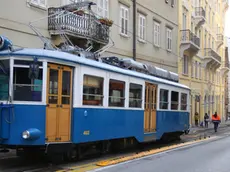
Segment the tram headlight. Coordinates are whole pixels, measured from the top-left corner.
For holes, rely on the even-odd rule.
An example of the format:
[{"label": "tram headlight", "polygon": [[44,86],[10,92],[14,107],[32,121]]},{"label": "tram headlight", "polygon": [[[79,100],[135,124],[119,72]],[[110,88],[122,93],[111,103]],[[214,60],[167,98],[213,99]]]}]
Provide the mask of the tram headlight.
[{"label": "tram headlight", "polygon": [[31,128],[26,130],[22,133],[22,138],[26,140],[35,140],[39,139],[41,135],[41,131],[35,128]]},{"label": "tram headlight", "polygon": [[25,130],[22,134],[23,139],[29,139],[30,137],[30,132],[26,130],[26,132]]}]

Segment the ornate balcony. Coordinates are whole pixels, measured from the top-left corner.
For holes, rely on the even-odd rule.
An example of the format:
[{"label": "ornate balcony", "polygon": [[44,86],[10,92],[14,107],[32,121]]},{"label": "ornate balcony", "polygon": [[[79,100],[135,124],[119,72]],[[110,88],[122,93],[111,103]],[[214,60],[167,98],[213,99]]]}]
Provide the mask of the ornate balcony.
[{"label": "ornate balcony", "polygon": [[224,42],[224,38],[223,34],[217,34],[217,42],[216,40],[217,45],[217,49],[221,46],[222,46]]},{"label": "ornate balcony", "polygon": [[[85,44],[87,44],[88,39],[89,40],[98,45],[104,45],[108,44],[109,40],[109,26],[102,24],[99,21],[96,17],[89,14],[83,13],[85,14],[76,14],[66,11],[64,11],[64,15],[60,15],[60,13],[64,10],[60,8],[49,8],[48,11],[48,15],[50,16],[48,20],[48,29],[52,37],[59,36],[64,32],[73,43],[82,48],[84,48]],[[61,33],[60,31],[61,28]]]},{"label": "ornate balcony", "polygon": [[228,47],[226,47],[225,50],[225,61],[222,66],[220,71],[223,78],[224,74],[226,76],[228,73],[230,69],[230,67],[228,55]]},{"label": "ornate balcony", "polygon": [[211,68],[217,69],[218,68],[221,66],[221,56],[211,48],[205,48],[204,51],[204,63],[205,67],[208,66]]},{"label": "ornate balcony", "polygon": [[195,7],[195,19],[197,27],[199,27],[205,23],[206,19],[205,20],[206,14],[206,13],[203,7]]},{"label": "ornate balcony", "polygon": [[184,52],[185,51],[189,51],[192,56],[196,54],[197,54],[200,49],[200,38],[198,37],[193,33],[189,30],[188,29],[186,30],[182,30],[180,31],[181,35],[181,39],[180,52],[181,57],[183,56]]}]

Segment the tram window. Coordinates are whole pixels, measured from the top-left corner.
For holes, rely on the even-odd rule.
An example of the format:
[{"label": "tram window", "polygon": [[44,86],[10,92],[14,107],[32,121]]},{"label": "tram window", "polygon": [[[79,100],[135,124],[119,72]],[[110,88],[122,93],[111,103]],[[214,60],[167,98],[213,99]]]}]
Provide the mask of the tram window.
[{"label": "tram window", "polygon": [[140,108],[142,107],[142,85],[141,85],[130,83],[129,96],[129,107],[133,107]]},{"label": "tram window", "polygon": [[6,100],[8,99],[9,91],[9,60],[0,60],[0,100]]},{"label": "tram window", "polygon": [[168,109],[168,90],[162,89],[160,91],[160,109]]},{"label": "tram window", "polygon": [[183,93],[181,93],[181,110],[187,110],[187,94]]},{"label": "tram window", "polygon": [[171,110],[178,110],[179,98],[179,93],[174,91],[172,91],[171,94]]},{"label": "tram window", "polygon": [[124,107],[125,103],[125,82],[114,80],[110,79],[109,86],[109,106],[114,107]]},{"label": "tram window", "polygon": [[[34,61],[22,60],[14,60],[14,65],[23,65],[30,66],[30,64]],[[37,62],[39,66],[42,66],[42,62]]]},{"label": "tram window", "polygon": [[43,72],[41,68],[39,71],[39,75],[37,79],[30,79],[28,76],[29,72],[29,68],[23,67],[14,67],[13,81],[14,91],[14,100],[19,101],[41,101],[42,99],[42,80]]},{"label": "tram window", "polygon": [[102,106],[103,104],[103,85],[104,79],[100,77],[92,76],[88,75],[84,75],[83,92],[83,105],[89,105],[98,106]]}]

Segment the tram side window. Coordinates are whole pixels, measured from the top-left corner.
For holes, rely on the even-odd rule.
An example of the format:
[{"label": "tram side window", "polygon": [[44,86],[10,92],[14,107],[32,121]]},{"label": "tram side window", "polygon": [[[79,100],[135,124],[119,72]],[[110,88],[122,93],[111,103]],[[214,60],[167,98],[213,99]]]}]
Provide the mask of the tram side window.
[{"label": "tram side window", "polygon": [[179,93],[174,91],[172,91],[171,94],[171,110],[178,110],[179,98]]},{"label": "tram side window", "polygon": [[129,96],[129,107],[141,108],[142,106],[142,85],[141,85],[130,83]]},{"label": "tram side window", "polygon": [[162,89],[160,89],[160,109],[168,109],[168,90]]},{"label": "tram side window", "polygon": [[25,66],[17,67],[14,66],[13,82],[14,100],[19,101],[41,101],[42,99],[42,79],[43,73],[42,69],[39,69],[39,75],[37,79],[30,79],[28,75],[29,73],[29,66]]},{"label": "tram side window", "polygon": [[104,80],[103,78],[89,75],[84,75],[83,90],[83,105],[101,106],[103,106],[103,84]]},{"label": "tram side window", "polygon": [[181,93],[181,110],[187,110],[187,94],[183,93]]},{"label": "tram side window", "polygon": [[114,80],[110,79],[109,86],[109,106],[116,107],[124,107],[125,103],[125,82]]},{"label": "tram side window", "polygon": [[9,64],[9,60],[0,60],[0,100],[6,100],[8,99],[9,91],[9,70],[10,72]]}]

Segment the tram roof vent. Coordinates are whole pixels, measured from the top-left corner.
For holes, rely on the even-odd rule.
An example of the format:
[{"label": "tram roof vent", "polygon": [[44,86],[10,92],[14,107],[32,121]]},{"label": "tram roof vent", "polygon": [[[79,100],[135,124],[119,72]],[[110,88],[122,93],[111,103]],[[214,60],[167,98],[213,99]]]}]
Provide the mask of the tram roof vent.
[{"label": "tram roof vent", "polygon": [[145,64],[140,62],[134,61],[135,60],[129,58],[125,58],[111,57],[104,57],[100,60],[104,63],[122,68],[139,72],[151,75],[157,77],[161,78],[175,82],[179,82],[179,78],[178,74],[177,74],[161,68],[149,64]]}]

